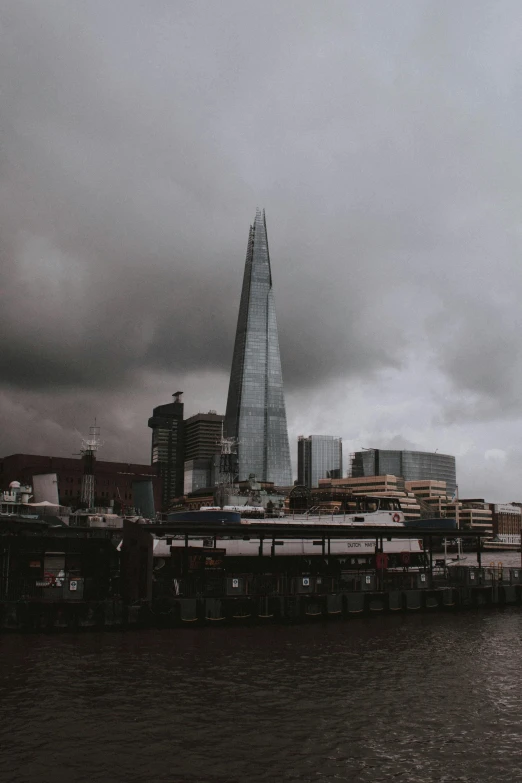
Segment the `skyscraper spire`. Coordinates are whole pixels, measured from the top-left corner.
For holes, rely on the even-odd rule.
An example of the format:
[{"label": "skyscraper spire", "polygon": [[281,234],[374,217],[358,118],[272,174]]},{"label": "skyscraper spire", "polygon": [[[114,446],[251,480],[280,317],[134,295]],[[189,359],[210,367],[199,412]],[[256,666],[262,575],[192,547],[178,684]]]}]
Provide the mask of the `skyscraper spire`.
[{"label": "skyscraper spire", "polygon": [[272,279],[266,227],[265,212],[258,209],[249,233],[243,283],[234,349],[225,421],[226,435],[238,439],[239,480],[245,480],[252,472],[259,481],[271,481],[280,486],[291,486],[292,477],[282,376],[277,326],[272,288]]}]

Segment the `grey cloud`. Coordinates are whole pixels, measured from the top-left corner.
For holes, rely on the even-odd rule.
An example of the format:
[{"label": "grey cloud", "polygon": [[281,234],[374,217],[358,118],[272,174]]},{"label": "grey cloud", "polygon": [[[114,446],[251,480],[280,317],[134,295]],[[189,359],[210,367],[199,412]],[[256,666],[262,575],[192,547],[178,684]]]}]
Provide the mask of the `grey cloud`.
[{"label": "grey cloud", "polygon": [[[130,435],[113,412],[133,402],[141,412],[160,401],[146,379],[170,373],[170,378],[225,377],[230,365],[248,228],[257,205],[266,207],[285,383],[289,393],[316,391],[345,378],[356,384],[387,370],[401,371],[412,356],[433,356],[432,372],[449,378],[451,397],[440,401],[441,422],[465,413],[470,420],[520,414],[517,393],[521,379],[517,317],[507,314],[520,298],[521,172],[519,85],[522,14],[518,3],[505,2],[492,15],[489,3],[403,2],[398,11],[387,4],[240,1],[159,3],[6,1],[0,31],[0,74],[3,108],[0,124],[0,327],[3,336],[0,366],[7,411],[22,398],[50,422],[88,395],[87,415],[106,406],[114,428],[114,449]],[[48,443],[70,442],[55,430]],[[211,407],[225,408],[222,396]]]},{"label": "grey cloud", "polygon": [[[505,290],[493,279],[489,280],[487,289],[481,288],[480,284],[466,296],[449,293],[448,298],[453,306],[444,320],[432,321],[433,331],[437,338],[435,349],[439,364],[450,382],[452,393],[441,405],[441,418],[447,422],[462,419],[473,421],[522,416],[522,404],[520,393],[522,382],[522,358],[520,338],[522,322],[518,300],[520,289],[506,274],[502,281]],[[493,267],[498,271],[498,264]]]}]

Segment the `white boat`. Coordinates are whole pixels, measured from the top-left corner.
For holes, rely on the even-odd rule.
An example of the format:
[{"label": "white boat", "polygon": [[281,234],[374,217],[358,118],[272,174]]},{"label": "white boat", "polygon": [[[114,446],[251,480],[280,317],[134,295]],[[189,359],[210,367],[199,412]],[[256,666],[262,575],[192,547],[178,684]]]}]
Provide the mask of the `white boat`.
[{"label": "white boat", "polygon": [[404,514],[397,499],[392,497],[372,496],[363,496],[354,498],[357,508],[352,512],[346,512],[332,511],[326,507],[317,506],[302,514],[287,514],[283,516],[259,518],[252,518],[250,513],[243,514],[241,507],[234,508],[241,516],[241,524],[250,525],[263,524],[286,525],[293,525],[306,527],[310,525],[337,526],[347,525],[356,527],[367,525],[378,527],[404,527]]},{"label": "white boat", "polygon": [[[412,538],[391,538],[390,533],[395,529],[405,529],[404,516],[397,498],[377,496],[362,496],[353,498],[356,509],[350,513],[332,513],[330,509],[325,514],[325,508],[316,507],[303,514],[259,518],[258,514],[252,514],[252,507],[207,507],[196,512],[189,512],[179,515],[184,523],[194,518],[195,525],[207,522],[211,526],[216,525],[216,532],[214,536],[202,535],[195,527],[194,534],[189,534],[188,546],[198,548],[214,547],[224,551],[227,557],[329,555],[336,556],[349,555],[362,560],[375,555],[376,547],[376,536],[355,538],[329,538],[323,534],[315,541],[309,534],[315,528],[360,527],[382,528],[386,535],[380,535],[382,542],[382,552],[386,554],[423,553],[422,543],[412,530]],[[226,514],[234,513],[237,519],[229,524],[236,524],[240,521],[245,533],[239,538],[237,533],[222,533],[221,526],[226,523],[220,516],[220,511]],[[300,528],[308,533],[308,537],[298,538],[278,536],[276,531],[283,526]],[[185,547],[185,534],[177,536],[167,536],[171,547]],[[263,530],[262,534],[255,529],[261,526]],[[405,554],[404,563],[409,558]],[[166,551],[167,547],[159,546]]]},{"label": "white boat", "polygon": [[[224,551],[227,557],[289,556],[320,555],[337,556],[343,555],[362,556],[375,555],[375,539],[333,539],[329,541],[305,539],[283,538],[275,538],[272,547],[272,539],[262,538],[258,535],[252,535],[241,539],[217,537],[216,548]],[[392,539],[383,541],[383,551],[388,554],[400,554],[404,552],[419,553],[423,552],[421,540],[415,539]],[[165,547],[155,546],[155,556],[165,556],[170,547],[181,548],[185,547],[185,537],[173,538],[169,537]],[[188,546],[198,548],[207,548],[213,546],[213,540],[206,537],[190,537]]]},{"label": "white boat", "polygon": [[[228,557],[247,556],[264,556],[341,555],[366,556],[375,554],[376,544],[375,536],[367,538],[328,538],[323,536],[317,540],[306,538],[287,538],[277,535],[277,530],[283,525],[286,529],[290,526],[306,530],[318,527],[334,529],[341,526],[381,528],[388,533],[395,529],[404,529],[404,515],[396,498],[363,496],[356,498],[357,510],[352,513],[324,513],[324,509],[314,508],[303,514],[286,515],[282,517],[256,518],[250,515],[250,507],[246,507],[246,515],[242,513],[242,507],[227,508],[222,510],[238,512],[246,532],[241,538],[231,535],[223,535],[216,525],[216,538],[194,534],[189,537],[189,547],[215,547],[225,551]],[[423,552],[422,543],[417,537],[392,539],[387,533],[386,538],[382,537],[382,551],[387,554],[418,553]],[[169,538],[173,547],[185,547],[184,536]],[[255,530],[260,526],[264,527],[262,535]],[[219,509],[204,509],[215,514]],[[198,514],[198,522],[203,521]],[[272,529],[267,534],[267,527]]]}]

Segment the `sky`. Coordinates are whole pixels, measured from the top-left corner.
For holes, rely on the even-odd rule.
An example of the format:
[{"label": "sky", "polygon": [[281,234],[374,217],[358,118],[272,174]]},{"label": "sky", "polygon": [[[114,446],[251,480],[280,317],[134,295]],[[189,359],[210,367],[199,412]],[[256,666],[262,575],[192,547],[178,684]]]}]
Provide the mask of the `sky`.
[{"label": "sky", "polygon": [[295,470],[297,435],[326,434],[342,436],[345,456],[361,447],[407,448],[455,454],[460,497],[483,497],[494,502],[522,501],[522,358],[521,354],[522,242],[522,6],[518,0],[395,1],[318,0],[149,0],[3,0],[0,4],[0,420],[0,456],[21,452],[67,456],[75,453],[96,416],[103,443],[99,458],[148,463],[150,455],[149,415],[183,389],[186,415],[212,409],[224,414],[249,226],[258,206],[266,210],[291,447]]}]

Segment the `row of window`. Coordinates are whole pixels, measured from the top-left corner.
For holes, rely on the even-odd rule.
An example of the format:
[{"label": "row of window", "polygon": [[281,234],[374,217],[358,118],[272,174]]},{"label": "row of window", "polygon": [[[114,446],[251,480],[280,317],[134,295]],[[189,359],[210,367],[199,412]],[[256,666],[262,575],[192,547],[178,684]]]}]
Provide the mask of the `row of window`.
[{"label": "row of window", "polygon": [[[124,482],[120,480],[110,479],[102,479],[96,478],[96,483],[98,487],[102,485],[122,488],[125,486],[131,489],[132,485],[132,481]],[[63,478],[58,477],[58,484],[62,483],[73,484],[75,478],[67,476]],[[82,477],[78,477],[76,481],[77,485],[81,485],[82,481]]]},{"label": "row of window", "polygon": [[[70,489],[66,489],[62,492],[60,492],[60,496],[68,497],[73,498],[73,497],[78,498],[80,497],[80,492]],[[95,492],[97,497],[109,499],[114,497],[114,493],[111,493],[104,491],[100,492]],[[132,493],[121,493],[121,499],[126,500],[132,500]]]}]

